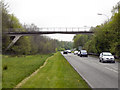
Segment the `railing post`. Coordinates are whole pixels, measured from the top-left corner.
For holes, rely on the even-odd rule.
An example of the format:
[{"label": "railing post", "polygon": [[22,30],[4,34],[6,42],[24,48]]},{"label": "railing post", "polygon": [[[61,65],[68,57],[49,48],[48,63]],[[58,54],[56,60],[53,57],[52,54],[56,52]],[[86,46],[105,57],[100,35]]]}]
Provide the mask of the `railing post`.
[{"label": "railing post", "polygon": [[78,31],[79,33],[79,29],[78,27]]}]

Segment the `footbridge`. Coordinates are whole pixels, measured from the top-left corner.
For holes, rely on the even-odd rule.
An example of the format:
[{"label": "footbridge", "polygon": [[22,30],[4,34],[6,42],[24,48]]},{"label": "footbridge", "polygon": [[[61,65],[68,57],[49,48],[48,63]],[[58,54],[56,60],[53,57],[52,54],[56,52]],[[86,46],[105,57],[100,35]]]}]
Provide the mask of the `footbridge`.
[{"label": "footbridge", "polygon": [[[17,28],[15,29],[9,28],[11,29],[6,30],[7,32],[2,33],[5,34],[9,36],[14,36],[15,37],[9,45],[6,50],[8,50],[11,46],[15,44],[15,41],[16,43],[18,39],[22,36],[27,36],[36,35],[51,34],[94,34],[94,32],[92,31],[87,31],[85,30],[87,28],[75,27],[51,27],[47,28],[49,27],[45,28],[46,27],[42,28],[32,28],[34,29],[28,28],[21,29]],[[85,29],[84,30],[85,31],[81,30],[81,29]],[[23,31],[24,30],[26,31]]]}]

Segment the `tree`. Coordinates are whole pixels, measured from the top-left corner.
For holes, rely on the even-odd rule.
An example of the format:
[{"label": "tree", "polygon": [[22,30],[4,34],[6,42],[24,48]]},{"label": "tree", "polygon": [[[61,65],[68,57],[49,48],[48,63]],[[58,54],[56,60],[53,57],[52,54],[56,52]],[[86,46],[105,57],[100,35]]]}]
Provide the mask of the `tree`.
[{"label": "tree", "polygon": [[88,40],[88,35],[84,35],[78,34],[80,35],[75,35],[73,39],[74,43],[74,47],[77,48],[80,46],[82,46],[83,47]]},{"label": "tree", "polygon": [[[89,37],[89,40],[85,43],[85,47],[89,52],[98,53],[98,54],[104,51],[109,51],[114,54],[118,56],[119,58],[120,56],[120,7],[119,9],[120,5],[119,3],[118,5],[116,5],[113,9],[114,13],[109,22],[105,22],[105,23],[100,25],[93,28],[92,27],[92,31],[94,31],[94,34],[91,39]],[[117,13],[116,10],[119,10]],[[79,38],[76,40],[79,40],[80,36]]]}]

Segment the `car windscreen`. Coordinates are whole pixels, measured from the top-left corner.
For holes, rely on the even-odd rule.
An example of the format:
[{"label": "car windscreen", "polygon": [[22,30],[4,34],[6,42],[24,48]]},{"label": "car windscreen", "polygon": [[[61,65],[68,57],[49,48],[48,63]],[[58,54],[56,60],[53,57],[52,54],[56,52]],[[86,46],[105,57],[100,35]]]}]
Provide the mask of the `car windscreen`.
[{"label": "car windscreen", "polygon": [[81,53],[87,53],[87,51],[85,50],[81,50]]},{"label": "car windscreen", "polygon": [[78,51],[75,51],[76,54]]},{"label": "car windscreen", "polygon": [[103,56],[112,56],[112,54],[110,53],[103,53]]}]

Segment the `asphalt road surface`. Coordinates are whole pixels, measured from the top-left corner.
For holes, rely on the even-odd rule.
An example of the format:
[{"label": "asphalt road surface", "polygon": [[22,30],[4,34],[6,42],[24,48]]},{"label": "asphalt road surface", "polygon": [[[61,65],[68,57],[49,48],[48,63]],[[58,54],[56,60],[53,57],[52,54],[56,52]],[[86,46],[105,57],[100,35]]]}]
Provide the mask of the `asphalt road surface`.
[{"label": "asphalt road surface", "polygon": [[98,61],[100,60],[96,57],[90,57],[92,56],[84,57],[80,57],[76,55],[72,54],[74,53],[69,54],[71,53],[67,54],[63,54],[61,51],[62,54],[73,67],[82,77],[90,86],[92,88],[118,88],[118,65],[117,61],[116,63],[102,63]]}]

